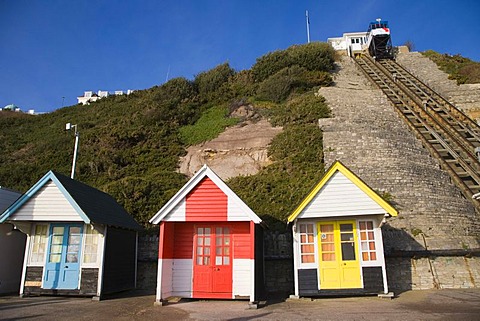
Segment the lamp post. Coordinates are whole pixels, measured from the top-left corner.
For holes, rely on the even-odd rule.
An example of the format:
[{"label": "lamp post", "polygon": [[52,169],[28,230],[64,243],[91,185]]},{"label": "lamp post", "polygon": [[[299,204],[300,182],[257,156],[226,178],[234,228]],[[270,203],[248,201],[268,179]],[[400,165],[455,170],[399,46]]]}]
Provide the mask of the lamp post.
[{"label": "lamp post", "polygon": [[79,138],[80,135],[78,131],[78,127],[75,123],[75,125],[70,124],[72,123],[67,123],[65,129],[67,130],[71,130],[73,127],[75,131],[75,142],[73,159],[72,166],[71,174],[71,178],[74,179],[75,169],[78,152]]}]

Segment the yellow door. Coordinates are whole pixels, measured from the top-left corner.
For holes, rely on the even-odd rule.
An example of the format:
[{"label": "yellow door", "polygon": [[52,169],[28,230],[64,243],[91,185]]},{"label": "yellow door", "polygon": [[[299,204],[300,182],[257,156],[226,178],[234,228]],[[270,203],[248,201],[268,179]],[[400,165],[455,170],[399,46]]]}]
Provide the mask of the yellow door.
[{"label": "yellow door", "polygon": [[360,264],[358,254],[356,230],[354,221],[336,221],[332,222],[318,222],[318,234],[320,257],[319,263],[320,275],[320,289],[333,289],[356,288],[361,288],[361,275]]}]

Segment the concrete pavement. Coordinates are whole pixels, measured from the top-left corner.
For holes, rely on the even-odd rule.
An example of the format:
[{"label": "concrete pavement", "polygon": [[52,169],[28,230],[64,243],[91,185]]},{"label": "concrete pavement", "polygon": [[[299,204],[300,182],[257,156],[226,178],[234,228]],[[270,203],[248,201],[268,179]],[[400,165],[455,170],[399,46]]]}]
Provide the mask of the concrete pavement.
[{"label": "concrete pavement", "polygon": [[0,320],[173,320],[177,321],[188,320],[341,320],[440,320],[471,321],[480,320],[480,289],[464,289],[462,290],[437,290],[409,291],[401,294],[393,300],[373,297],[326,298],[312,300],[306,299],[270,301],[265,307],[255,310],[248,309],[247,301],[201,300],[185,300],[165,306],[153,306],[154,295],[137,292],[126,293],[98,302],[93,301],[88,298],[45,297],[20,298],[16,296],[0,297]]}]

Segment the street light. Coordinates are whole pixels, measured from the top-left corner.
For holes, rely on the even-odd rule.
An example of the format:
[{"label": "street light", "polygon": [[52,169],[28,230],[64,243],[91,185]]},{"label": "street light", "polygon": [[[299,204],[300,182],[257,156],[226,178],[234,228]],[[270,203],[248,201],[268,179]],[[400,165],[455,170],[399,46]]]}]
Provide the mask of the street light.
[{"label": "street light", "polygon": [[79,139],[80,134],[79,134],[77,125],[72,125],[71,123],[67,123],[65,129],[66,130],[71,130],[73,127],[75,131],[75,139],[74,154],[73,158],[71,174],[71,178],[74,179],[75,169],[78,151]]}]

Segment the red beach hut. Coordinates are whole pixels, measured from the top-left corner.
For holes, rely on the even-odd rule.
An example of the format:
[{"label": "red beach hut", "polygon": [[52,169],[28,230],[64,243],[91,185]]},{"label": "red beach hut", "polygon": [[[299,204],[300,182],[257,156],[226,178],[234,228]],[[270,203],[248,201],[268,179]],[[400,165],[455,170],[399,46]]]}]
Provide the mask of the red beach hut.
[{"label": "red beach hut", "polygon": [[259,290],[263,271],[261,219],[205,164],[151,219],[151,223],[160,224],[158,269],[156,299],[156,303],[160,304],[169,297],[196,298],[247,299],[253,303]]}]

